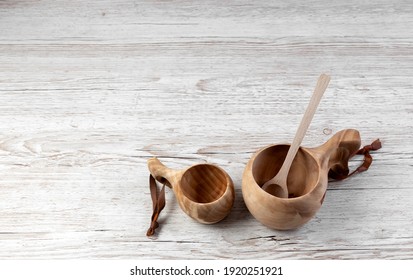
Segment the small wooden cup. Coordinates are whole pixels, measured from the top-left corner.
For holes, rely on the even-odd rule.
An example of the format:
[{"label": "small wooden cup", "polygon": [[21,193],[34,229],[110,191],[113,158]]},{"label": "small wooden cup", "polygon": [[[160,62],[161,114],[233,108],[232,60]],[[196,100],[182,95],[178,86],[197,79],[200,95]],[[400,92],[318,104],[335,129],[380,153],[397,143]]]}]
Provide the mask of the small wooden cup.
[{"label": "small wooden cup", "polygon": [[218,166],[211,164],[197,164],[183,170],[175,170],[168,168],[164,165],[156,158],[152,158],[148,160],[148,167],[150,172],[158,182],[164,183],[173,190],[180,206],[183,211],[191,217],[201,223],[210,224],[218,222],[225,218],[229,213],[233,205],[235,196],[234,188],[232,180],[226,172]]},{"label": "small wooden cup", "polygon": [[288,198],[282,198],[269,194],[260,187],[276,175],[280,168],[287,153],[289,145],[272,145],[259,150],[249,161],[244,171],[242,183],[242,189],[243,197],[247,207],[254,217],[263,224],[273,229],[286,230],[297,228],[310,220],[316,213],[322,205],[326,192],[328,181],[328,173],[331,168],[333,171],[348,170],[348,161],[359,149],[361,142],[359,132],[353,129],[347,129],[337,133],[324,144],[316,148],[306,148],[300,147],[290,169],[287,180],[288,192]]}]

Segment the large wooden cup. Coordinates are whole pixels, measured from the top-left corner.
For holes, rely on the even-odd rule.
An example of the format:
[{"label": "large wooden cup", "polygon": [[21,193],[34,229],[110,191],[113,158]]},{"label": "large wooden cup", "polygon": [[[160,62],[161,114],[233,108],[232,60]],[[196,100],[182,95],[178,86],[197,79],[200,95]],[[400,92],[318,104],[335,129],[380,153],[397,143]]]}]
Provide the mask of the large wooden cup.
[{"label": "large wooden cup", "polygon": [[316,148],[300,148],[293,162],[289,172],[287,181],[288,191],[288,198],[282,198],[269,194],[261,188],[263,184],[275,176],[279,170],[287,153],[289,145],[272,145],[259,150],[249,161],[244,171],[242,182],[242,189],[243,197],[247,207],[254,217],[263,224],[273,229],[284,230],[297,228],[310,220],[316,213],[322,205],[326,192],[328,181],[328,173],[330,169],[342,174],[342,170],[348,170],[348,161],[359,149],[361,142],[359,132],[353,129],[347,129],[337,133],[324,144]]}]

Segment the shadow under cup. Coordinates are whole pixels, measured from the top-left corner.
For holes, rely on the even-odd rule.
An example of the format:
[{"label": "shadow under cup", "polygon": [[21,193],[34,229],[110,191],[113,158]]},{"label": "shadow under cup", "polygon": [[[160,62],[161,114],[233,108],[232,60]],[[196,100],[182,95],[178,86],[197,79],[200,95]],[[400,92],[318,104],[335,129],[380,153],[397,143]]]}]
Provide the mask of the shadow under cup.
[{"label": "shadow under cup", "polygon": [[181,189],[183,193],[186,197],[194,202],[199,203],[208,203],[213,202],[217,200],[222,197],[226,190],[228,186],[227,178],[223,170],[213,165],[209,164],[200,164],[192,167],[185,171],[182,176],[181,183]]},{"label": "shadow under cup", "polygon": [[[292,164],[287,178],[288,194],[288,198],[292,198],[302,196],[308,193],[316,186],[318,179],[320,170],[316,161],[310,154],[301,148],[299,148]],[[278,173],[284,161],[290,145],[275,145],[264,149],[257,155],[252,166],[252,174],[256,183],[261,187]]]}]

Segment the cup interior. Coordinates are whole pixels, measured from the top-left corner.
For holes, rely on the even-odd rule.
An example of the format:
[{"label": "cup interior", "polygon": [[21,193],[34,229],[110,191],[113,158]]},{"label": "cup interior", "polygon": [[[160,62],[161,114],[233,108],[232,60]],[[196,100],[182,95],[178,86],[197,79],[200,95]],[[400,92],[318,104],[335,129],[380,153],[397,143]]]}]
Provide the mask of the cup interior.
[{"label": "cup interior", "polygon": [[[287,179],[288,193],[288,198],[298,197],[306,194],[312,190],[316,185],[318,180],[320,169],[319,171],[319,166],[314,158],[306,151],[300,148],[292,164]],[[283,163],[289,148],[289,145],[274,145],[262,150],[255,158],[252,168],[252,172],[255,182],[261,187],[278,173]]]},{"label": "cup interior", "polygon": [[181,189],[184,195],[191,200],[198,203],[207,203],[215,201],[221,197],[225,193],[227,186],[227,179],[225,174],[222,170],[215,166],[210,164],[200,164],[192,167],[185,171],[181,179]]}]

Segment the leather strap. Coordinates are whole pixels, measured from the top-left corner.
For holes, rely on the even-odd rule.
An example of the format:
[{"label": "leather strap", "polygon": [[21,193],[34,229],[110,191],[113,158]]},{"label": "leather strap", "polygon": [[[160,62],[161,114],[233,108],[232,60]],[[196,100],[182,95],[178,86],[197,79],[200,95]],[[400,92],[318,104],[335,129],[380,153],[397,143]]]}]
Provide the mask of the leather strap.
[{"label": "leather strap", "polygon": [[381,148],[381,143],[379,139],[376,139],[371,145],[367,145],[360,149],[356,154],[360,155],[364,155],[364,160],[362,164],[355,170],[348,175],[348,177],[353,175],[354,173],[359,172],[359,173],[368,170],[373,160],[373,159],[369,152],[377,150]]},{"label": "leather strap", "polygon": [[364,157],[363,163],[356,169],[350,173],[349,172],[348,168],[345,168],[348,170],[342,172],[342,173],[335,172],[331,172],[330,174],[333,179],[338,180],[342,180],[347,178],[355,174],[356,173],[360,173],[365,171],[369,168],[372,163],[373,159],[371,155],[370,156],[370,151],[374,151],[379,149],[382,147],[381,143],[379,139],[377,139],[369,145],[367,145],[357,151],[354,155],[363,155]]},{"label": "leather strap", "polygon": [[159,226],[159,224],[157,221],[158,218],[160,213],[164,208],[166,203],[165,200],[165,184],[163,184],[162,190],[158,191],[158,190],[156,182],[153,176],[151,174],[149,177],[149,184],[153,207],[153,213],[151,219],[151,224],[148,230],[146,236],[150,236],[154,235],[155,231]]}]

